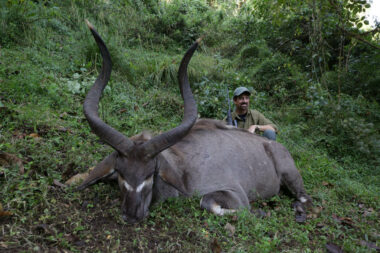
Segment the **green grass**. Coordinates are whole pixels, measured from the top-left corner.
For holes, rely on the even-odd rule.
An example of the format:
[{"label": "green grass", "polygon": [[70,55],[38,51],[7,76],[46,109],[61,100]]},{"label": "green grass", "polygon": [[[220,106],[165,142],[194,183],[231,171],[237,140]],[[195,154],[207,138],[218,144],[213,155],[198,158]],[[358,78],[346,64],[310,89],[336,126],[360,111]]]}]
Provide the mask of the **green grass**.
[{"label": "green grass", "polygon": [[[315,145],[316,136],[310,136],[307,121],[302,119],[302,110],[294,111],[292,106],[284,104],[282,108],[265,104],[266,94],[258,94],[256,102],[258,108],[274,119],[281,129],[279,139],[291,152],[302,175],[307,191],[314,199],[314,210],[309,210],[309,218],[305,224],[296,224],[291,204],[294,199],[286,194],[251,203],[252,209],[261,209],[267,217],[261,218],[244,209],[234,215],[219,217],[199,208],[200,197],[171,199],[150,207],[150,216],[141,223],[134,225],[126,224],[121,218],[118,185],[100,183],[78,193],[72,188],[61,188],[55,181],[64,182],[72,176],[93,166],[112,151],[92,133],[83,115],[82,106],[85,94],[99,72],[100,57],[94,42],[83,21],[86,17],[95,24],[109,46],[114,63],[112,78],[100,103],[100,115],[108,123],[130,137],[148,128],[156,133],[175,127],[182,120],[182,103],[176,83],[177,68],[185,48],[169,39],[147,32],[141,24],[143,17],[131,11],[131,6],[127,5],[124,10],[102,2],[100,9],[95,3],[85,8],[79,8],[83,1],[75,3],[59,6],[59,11],[48,18],[30,24],[19,41],[9,40],[0,50],[0,151],[14,154],[24,161],[25,173],[20,175],[18,167],[0,160],[0,204],[13,215],[0,217],[0,251],[8,252],[57,251],[131,252],[135,251],[184,252],[210,252],[217,246],[225,252],[325,252],[327,243],[336,244],[346,252],[376,252],[366,244],[379,242],[379,221],[380,191],[379,168],[370,163],[366,164],[351,155],[334,158],[320,145]],[[217,93],[211,86],[221,88],[225,83],[246,85],[250,82],[243,73],[236,70],[235,60],[215,55],[218,49],[202,46],[195,55],[189,67],[189,75],[198,99],[206,102]],[[155,44],[151,41],[170,41],[171,45]],[[20,36],[14,30],[10,39]],[[220,97],[217,105],[225,104]],[[210,113],[207,108],[202,108],[203,112]],[[316,137],[324,137],[323,132]],[[236,230],[232,233],[228,226]]]}]

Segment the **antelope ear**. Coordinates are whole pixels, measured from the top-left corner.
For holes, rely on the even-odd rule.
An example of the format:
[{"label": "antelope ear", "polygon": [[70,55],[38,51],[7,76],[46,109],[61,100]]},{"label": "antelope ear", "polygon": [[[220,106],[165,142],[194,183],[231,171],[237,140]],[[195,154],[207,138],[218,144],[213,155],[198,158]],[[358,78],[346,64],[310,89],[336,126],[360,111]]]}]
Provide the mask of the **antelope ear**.
[{"label": "antelope ear", "polygon": [[161,155],[157,156],[158,162],[158,174],[163,181],[164,181],[175,188],[184,195],[187,196],[189,195],[186,189],[185,183],[186,183],[187,178],[186,174],[183,174],[178,171]]},{"label": "antelope ear", "polygon": [[103,160],[95,166],[95,168],[91,171],[87,177],[77,188],[77,190],[82,190],[104,178],[105,178],[115,173],[115,162],[116,164],[117,151],[114,151],[113,153],[108,156]]}]

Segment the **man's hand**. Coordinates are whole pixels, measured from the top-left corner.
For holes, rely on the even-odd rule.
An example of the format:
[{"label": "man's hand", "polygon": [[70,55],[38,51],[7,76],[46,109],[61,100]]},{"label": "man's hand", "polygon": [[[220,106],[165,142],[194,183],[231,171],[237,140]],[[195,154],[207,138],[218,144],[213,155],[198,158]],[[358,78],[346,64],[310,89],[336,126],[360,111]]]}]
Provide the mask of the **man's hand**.
[{"label": "man's hand", "polygon": [[257,128],[260,132],[261,130],[259,125],[251,125],[248,130],[249,132],[254,133],[255,133],[255,132]]},{"label": "man's hand", "polygon": [[275,129],[270,125],[251,125],[248,130],[249,132],[254,133],[255,133],[256,129],[261,132],[264,132],[266,130],[270,130],[275,131]]}]

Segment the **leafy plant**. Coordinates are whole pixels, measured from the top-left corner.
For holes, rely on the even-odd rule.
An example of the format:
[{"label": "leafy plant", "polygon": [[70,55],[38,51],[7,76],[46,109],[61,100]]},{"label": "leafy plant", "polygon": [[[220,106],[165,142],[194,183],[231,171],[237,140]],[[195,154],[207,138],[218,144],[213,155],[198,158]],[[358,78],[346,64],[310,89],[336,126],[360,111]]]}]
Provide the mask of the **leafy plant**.
[{"label": "leafy plant", "polygon": [[231,96],[227,92],[227,84],[214,82],[205,77],[200,83],[194,83],[194,94],[196,95],[198,103],[198,111],[201,117],[223,119],[227,114],[228,105],[227,100],[227,96]]}]

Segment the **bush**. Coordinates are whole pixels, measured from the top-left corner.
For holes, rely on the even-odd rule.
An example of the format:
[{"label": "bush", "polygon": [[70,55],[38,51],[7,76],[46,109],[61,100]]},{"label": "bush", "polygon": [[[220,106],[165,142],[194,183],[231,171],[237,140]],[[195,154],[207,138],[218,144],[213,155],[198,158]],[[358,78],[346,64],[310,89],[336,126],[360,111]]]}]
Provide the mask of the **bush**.
[{"label": "bush", "polygon": [[163,34],[171,38],[176,42],[184,46],[190,44],[202,35],[204,27],[211,22],[213,18],[209,7],[205,1],[188,1],[190,0],[182,1],[176,0],[168,3],[160,2],[159,8],[156,15],[150,15],[150,21],[154,28],[155,33],[162,35]]},{"label": "bush", "polygon": [[59,15],[58,8],[49,6],[47,2],[43,2],[27,0],[9,0],[0,2],[0,44],[4,45],[19,44],[24,44],[27,42],[34,42],[34,38],[38,28],[35,24],[42,24],[53,17]]},{"label": "bush", "polygon": [[201,117],[207,118],[211,118],[222,119],[227,116],[228,103],[227,102],[227,84],[220,82],[214,82],[204,77],[202,81],[194,84],[194,89],[193,87],[194,92],[198,105],[198,112]]},{"label": "bush", "polygon": [[[306,80],[306,75],[302,73],[298,65],[297,65],[288,57],[278,53],[269,57],[265,57],[261,60],[254,59],[251,64],[247,62],[248,67],[245,71],[248,78],[252,80],[253,85],[257,91],[266,92],[269,96],[275,105],[281,105],[285,103],[293,103],[299,99],[304,97],[306,93],[306,89],[309,85]],[[257,54],[264,55],[269,54],[266,50]]]},{"label": "bush", "polygon": [[25,31],[29,31],[33,28],[32,23],[36,20],[37,14],[39,10],[36,3],[29,1],[14,0],[12,1],[1,1],[0,6],[0,44],[6,45],[12,42],[14,43],[18,43],[22,42],[21,38],[22,38]]},{"label": "bush", "polygon": [[262,61],[262,60],[270,57],[271,55],[270,49],[266,46],[265,42],[261,41],[256,41],[258,42],[251,43],[243,47],[240,52],[240,56],[241,64],[240,62],[241,67],[248,67],[254,63]]},{"label": "bush", "polygon": [[380,80],[380,70],[378,67],[380,60],[380,53],[377,51],[374,52],[365,47],[359,47],[359,49],[355,50],[354,55],[350,57],[345,68],[341,72],[339,77],[339,71],[331,71],[324,73],[322,79],[327,85],[330,90],[335,93],[339,93],[339,85],[341,92],[355,96],[362,95],[369,99],[375,99],[379,104],[380,100],[380,93],[378,92]]},{"label": "bush", "polygon": [[337,157],[352,156],[371,164],[380,162],[380,137],[379,132],[380,108],[378,103],[367,101],[362,95],[355,98],[344,94],[341,95],[340,99],[336,98],[328,98],[326,91],[320,88],[318,92],[313,85],[309,90],[309,101],[305,108],[305,115],[308,119],[309,127],[309,134],[313,136],[316,142],[316,145],[327,149],[331,156]]}]

